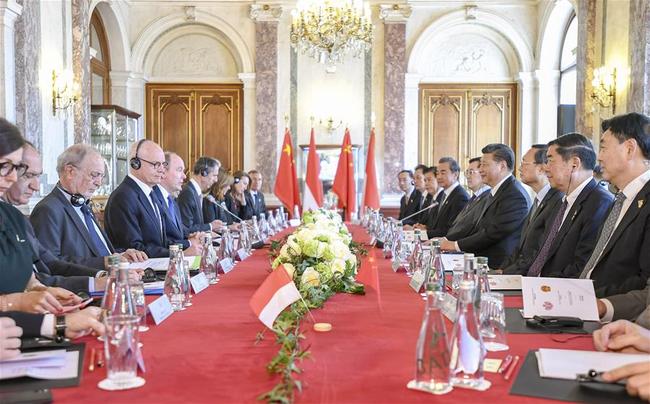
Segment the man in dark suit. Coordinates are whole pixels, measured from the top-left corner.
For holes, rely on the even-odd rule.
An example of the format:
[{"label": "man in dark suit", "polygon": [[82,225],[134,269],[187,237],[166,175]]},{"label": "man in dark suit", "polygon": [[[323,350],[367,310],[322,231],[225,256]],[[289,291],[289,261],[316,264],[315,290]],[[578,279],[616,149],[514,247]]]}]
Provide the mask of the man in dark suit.
[{"label": "man in dark suit", "polygon": [[603,133],[600,143],[599,159],[605,179],[619,189],[613,206],[599,231],[594,249],[579,277],[593,280],[597,296],[602,297],[645,288],[650,272],[650,117],[635,112],[605,120],[602,124]]},{"label": "man in dark suit", "polygon": [[502,265],[503,273],[508,274],[517,274],[526,275],[531,264],[538,251],[542,241],[542,237],[550,225],[562,201],[563,194],[550,186],[545,169],[547,161],[547,144],[536,144],[523,156],[520,167],[520,175],[523,183],[531,187],[535,193],[535,197],[532,208],[525,220],[520,241],[513,254],[508,257]]},{"label": "man in dark suit", "polygon": [[143,251],[150,257],[169,257],[168,242],[153,187],[159,184],[164,176],[166,163],[164,153],[160,146],[152,141],[143,139],[132,146],[130,154],[130,168],[129,173],[122,182],[111,194],[108,200],[105,211],[105,223],[108,235],[116,248],[131,248]]},{"label": "man in dark suit", "polygon": [[479,171],[480,161],[480,157],[469,159],[469,163],[465,173],[468,188],[472,191],[473,195],[463,209],[457,216],[447,233],[446,237],[449,239],[459,239],[468,236],[472,231],[479,218],[488,199],[490,187],[484,183]]},{"label": "man in dark suit", "polygon": [[435,216],[430,216],[427,225],[427,234],[429,238],[440,237],[446,236],[449,229],[453,224],[457,216],[464,208],[469,200],[469,196],[463,187],[459,184],[458,180],[460,173],[460,167],[456,161],[450,157],[444,157],[439,160],[437,168],[437,182],[444,190],[440,199],[438,208]]},{"label": "man in dark suit", "polygon": [[507,256],[513,252],[519,241],[522,226],[529,209],[529,205],[527,193],[512,174],[514,167],[514,153],[510,147],[504,144],[489,144],[482,149],[483,155],[481,159],[480,172],[484,182],[492,187],[486,203],[477,223],[469,236],[454,240],[444,239],[441,243],[441,248],[447,250],[468,252],[487,257],[489,266],[498,268]]},{"label": "man in dark suit", "polygon": [[626,293],[609,296],[597,300],[598,310],[601,322],[603,323],[622,319],[632,321],[646,328],[650,328],[650,277],[645,288],[632,290]]},{"label": "man in dark suit", "polygon": [[413,173],[409,170],[402,170],[398,175],[398,183],[399,187],[404,193],[400,201],[399,221],[409,216],[409,219],[403,220],[403,224],[408,225],[412,225],[416,223],[418,217],[412,215],[417,212],[420,205],[422,194],[414,187],[415,183]]},{"label": "man in dark suit", "polygon": [[180,192],[177,199],[183,224],[190,233],[210,231],[215,231],[223,226],[223,222],[216,220],[210,223],[204,223],[202,203],[203,203],[203,196],[217,180],[220,166],[220,162],[213,158],[204,156],[199,158],[195,163],[193,167],[190,179]]},{"label": "man in dark suit", "polygon": [[182,223],[180,210],[175,198],[181,190],[185,176],[185,166],[183,160],[176,154],[172,152],[165,152],[165,160],[168,164],[163,178],[160,185],[153,187],[163,219],[167,238],[170,244],[181,244],[188,255],[198,255],[200,251],[201,240],[199,238],[200,233],[190,234],[187,229]]},{"label": "man in dark suit", "polygon": [[546,170],[551,186],[566,194],[559,209],[555,214],[548,229],[543,237],[543,241],[535,258],[528,269],[527,276],[543,276],[577,278],[580,274],[591,254],[596,241],[598,228],[602,223],[612,202],[613,196],[592,178],[596,157],[592,144],[586,137],[577,133],[569,133],[549,142]]},{"label": "man in dark suit", "polygon": [[[15,311],[8,311],[6,312],[0,312],[0,339],[7,336],[7,332],[9,331],[12,337],[30,338],[31,337],[52,337],[56,336],[56,319],[54,314],[38,314]],[[78,338],[93,332],[98,335],[103,335],[105,331],[105,327],[99,320],[102,311],[96,307],[89,307],[82,310],[71,313],[65,314],[65,329],[64,333],[67,338]],[[8,330],[13,327],[18,327],[22,329],[20,333],[14,329],[10,331]],[[0,345],[1,349],[5,349],[6,347],[0,340]]]},{"label": "man in dark suit", "polygon": [[[432,166],[426,168],[424,171],[424,179],[426,195],[422,208],[425,208],[429,206],[434,202],[439,204],[442,200],[444,188],[440,187],[436,178],[437,172],[437,167]],[[426,231],[428,223],[434,219],[437,212],[438,207],[437,205],[419,214],[418,217],[418,222],[413,226],[414,228]]]},{"label": "man in dark suit", "polygon": [[[105,173],[105,162],[99,153],[89,145],[75,144],[67,149],[58,157],[57,168],[59,183],[51,192],[36,205],[30,217],[35,232],[42,246],[62,260],[102,270],[106,265],[106,257],[116,252],[113,245],[97,221],[89,203],[91,197],[102,184]],[[139,251],[128,249],[121,255],[128,260],[138,262],[148,258]]]},{"label": "man in dark suit", "polygon": [[262,191],[263,180],[263,176],[259,171],[255,170],[250,170],[248,174],[251,180],[249,187],[248,193],[253,204],[255,213],[254,214],[259,217],[260,214],[266,214],[267,212],[264,195]]}]

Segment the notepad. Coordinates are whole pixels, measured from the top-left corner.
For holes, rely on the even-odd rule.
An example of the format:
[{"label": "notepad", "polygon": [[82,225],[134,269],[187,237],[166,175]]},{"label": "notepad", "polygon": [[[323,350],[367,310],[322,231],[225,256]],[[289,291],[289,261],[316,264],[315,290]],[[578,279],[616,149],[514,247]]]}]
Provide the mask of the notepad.
[{"label": "notepad", "polygon": [[648,354],[631,354],[608,352],[587,351],[555,349],[547,349],[541,348],[536,353],[540,377],[570,380],[575,380],[577,374],[584,374],[591,370],[595,370],[599,372],[611,370],[628,364],[648,361]]},{"label": "notepad", "polygon": [[0,380],[9,379],[28,376],[34,378],[51,380],[76,378],[78,374],[79,351],[72,351],[59,350],[55,351],[48,351],[56,353],[56,361],[52,361],[52,356],[44,356],[39,359],[23,360],[13,360],[0,362]]},{"label": "notepad", "polygon": [[[133,262],[129,264],[129,269],[139,269],[150,268],[156,271],[167,271],[169,264],[169,258],[149,258],[148,260],[141,262]],[[201,256],[190,256],[183,259],[189,264],[190,269],[199,269]]]}]

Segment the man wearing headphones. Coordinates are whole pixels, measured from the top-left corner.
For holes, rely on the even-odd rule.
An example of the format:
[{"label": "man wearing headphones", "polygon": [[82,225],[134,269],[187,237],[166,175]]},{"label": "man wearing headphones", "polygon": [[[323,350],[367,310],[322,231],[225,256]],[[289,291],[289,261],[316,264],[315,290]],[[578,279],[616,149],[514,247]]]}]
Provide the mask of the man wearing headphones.
[{"label": "man wearing headphones", "polygon": [[[104,269],[107,256],[117,251],[98,223],[89,204],[90,198],[102,184],[105,174],[105,162],[99,153],[87,144],[75,144],[64,151],[57,159],[58,184],[46,197],[37,204],[32,213],[30,219],[37,237],[45,249],[51,252],[60,259],[98,269]],[[125,259],[134,262],[139,262],[148,258],[142,251],[124,248],[122,254]]]},{"label": "man wearing headphones", "polygon": [[190,179],[180,192],[177,199],[183,224],[190,233],[209,231],[215,231],[225,224],[219,220],[215,220],[210,223],[204,223],[202,206],[203,200],[203,194],[208,192],[211,186],[217,181],[219,169],[221,164],[217,159],[203,156],[195,162]]},{"label": "man wearing headphones", "polygon": [[[400,201],[400,210],[398,219],[401,220],[406,217],[410,216],[419,210],[421,199],[421,192],[415,189],[415,182],[413,173],[409,170],[402,170],[398,175],[398,186],[404,193],[404,194]],[[412,225],[416,223],[418,218],[417,215],[403,221],[403,224],[408,225]]]},{"label": "man wearing headphones", "polygon": [[130,152],[129,173],[118,187],[112,192],[107,203],[105,213],[105,223],[107,232],[115,247],[124,249],[131,248],[143,251],[150,257],[169,257],[168,247],[169,243],[166,237],[164,224],[153,188],[160,183],[165,173],[166,164],[164,153],[160,146],[152,141],[143,139],[133,145]]}]

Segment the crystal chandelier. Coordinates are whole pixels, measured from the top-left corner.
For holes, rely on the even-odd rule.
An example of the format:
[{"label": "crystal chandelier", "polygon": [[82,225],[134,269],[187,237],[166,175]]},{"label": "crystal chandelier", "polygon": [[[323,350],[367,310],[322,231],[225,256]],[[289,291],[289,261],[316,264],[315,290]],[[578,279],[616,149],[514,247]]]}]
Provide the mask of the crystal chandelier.
[{"label": "crystal chandelier", "polygon": [[346,53],[352,53],[356,58],[361,56],[372,46],[373,27],[370,17],[370,10],[367,4],[364,14],[360,0],[306,0],[298,2],[297,9],[292,11],[292,23],[290,35],[291,44],[296,50],[330,66],[341,63]]}]

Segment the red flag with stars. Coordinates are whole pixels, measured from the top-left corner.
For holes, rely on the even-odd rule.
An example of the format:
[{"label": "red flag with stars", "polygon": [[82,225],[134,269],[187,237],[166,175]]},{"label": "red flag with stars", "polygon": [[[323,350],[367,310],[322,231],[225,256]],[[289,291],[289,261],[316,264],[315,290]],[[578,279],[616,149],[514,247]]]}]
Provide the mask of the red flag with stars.
[{"label": "red flag with stars", "polygon": [[338,195],[338,208],[345,208],[345,220],[349,222],[352,218],[352,213],[357,211],[356,200],[356,187],[354,175],[354,164],[349,129],[346,128],[345,134],[343,140],[336,173],[333,184],[332,191]]},{"label": "red flag with stars", "polygon": [[274,189],[274,193],[286,208],[288,212],[294,212],[294,206],[300,207],[300,195],[299,191],[293,152],[293,148],[291,140],[291,134],[289,128],[286,128],[285,133]]}]

